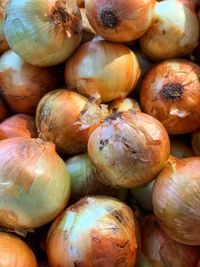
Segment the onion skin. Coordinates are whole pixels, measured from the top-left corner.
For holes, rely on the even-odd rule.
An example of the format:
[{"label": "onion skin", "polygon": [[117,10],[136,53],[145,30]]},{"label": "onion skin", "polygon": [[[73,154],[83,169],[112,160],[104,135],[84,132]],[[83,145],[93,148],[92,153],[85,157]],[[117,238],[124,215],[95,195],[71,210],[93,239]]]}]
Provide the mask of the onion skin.
[{"label": "onion skin", "polygon": [[191,132],[199,128],[200,126],[200,82],[198,78],[200,75],[200,67],[196,64],[184,59],[169,59],[171,60],[166,60],[155,66],[146,74],[142,83],[140,95],[140,103],[144,112],[158,119],[164,126],[167,130],[169,134],[183,134]]},{"label": "onion skin", "polygon": [[82,44],[71,58],[66,62],[65,73],[65,80],[68,86],[71,87],[76,88],[79,93],[88,96],[99,96],[103,102],[109,102],[119,97],[124,98],[133,90],[136,85],[140,75],[140,70],[136,56],[129,48],[121,44],[113,43],[102,40],[94,40],[89,42]]},{"label": "onion skin", "polygon": [[176,138],[171,136],[170,139],[170,155],[171,155],[176,158],[181,159],[191,157],[195,156],[194,155],[194,154],[192,150],[185,142],[181,141]]},{"label": "onion skin", "polygon": [[3,232],[0,232],[0,266],[3,267],[38,267],[38,265],[34,254],[30,248],[26,245],[26,243],[16,236],[12,234]]},{"label": "onion skin", "polygon": [[200,185],[200,157],[192,157],[190,158],[184,159],[169,163],[161,172],[157,178],[154,185],[152,198],[153,200],[153,209],[158,221],[160,225],[167,235],[176,241],[188,245],[200,245],[200,206],[200,199],[199,195]]},{"label": "onion skin", "polygon": [[[122,202],[112,198],[100,196],[94,196],[92,197],[86,197],[82,199],[74,205],[70,206],[67,210],[56,219],[49,231],[47,238],[47,253],[49,262],[52,267],[58,266],[63,267],[67,266],[70,267],[78,266],[85,267],[107,267],[120,266],[133,267],[135,262],[139,244],[139,233],[138,224],[131,209]],[[84,224],[84,232],[81,231]]]},{"label": "onion skin", "polygon": [[133,188],[143,186],[151,182],[164,166],[169,156],[169,138],[167,133],[161,123],[152,117],[141,112],[136,113],[130,111],[128,112],[111,114],[91,135],[88,142],[88,154],[94,166],[102,175],[100,181],[112,187],[116,187]]},{"label": "onion skin", "polygon": [[138,112],[141,111],[139,104],[135,99],[131,98],[123,98],[125,99],[120,98],[115,100],[109,104],[109,112],[112,113],[117,112],[121,112],[128,111],[130,109],[134,110]]},{"label": "onion skin", "polygon": [[1,97],[0,98],[0,122],[1,122],[5,119],[6,119],[7,116],[8,118],[9,112],[7,106],[6,106]]},{"label": "onion skin", "polygon": [[6,6],[8,2],[8,0],[1,0],[0,3],[0,54],[4,53],[5,51],[9,49],[9,46],[5,37],[3,29],[3,23],[5,15],[5,12]]},{"label": "onion skin", "polygon": [[65,207],[68,201],[70,193],[70,178],[64,162],[56,153],[54,144],[49,142],[44,142],[40,139],[16,138],[11,138],[0,141],[0,168],[1,172],[0,181],[0,196],[1,200],[0,205],[0,225],[4,227],[19,231],[27,231],[41,226],[49,222],[57,216]]}]

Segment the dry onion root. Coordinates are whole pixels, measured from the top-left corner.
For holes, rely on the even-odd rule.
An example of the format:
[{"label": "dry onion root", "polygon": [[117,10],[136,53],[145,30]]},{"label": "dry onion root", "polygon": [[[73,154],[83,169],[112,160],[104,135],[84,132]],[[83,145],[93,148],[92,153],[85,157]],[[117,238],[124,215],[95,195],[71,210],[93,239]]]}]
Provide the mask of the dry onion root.
[{"label": "dry onion root", "polygon": [[5,12],[6,6],[9,0],[1,0],[0,3],[0,54],[4,53],[5,51],[9,49],[9,46],[6,40],[5,35],[3,29],[3,24],[5,16]]}]

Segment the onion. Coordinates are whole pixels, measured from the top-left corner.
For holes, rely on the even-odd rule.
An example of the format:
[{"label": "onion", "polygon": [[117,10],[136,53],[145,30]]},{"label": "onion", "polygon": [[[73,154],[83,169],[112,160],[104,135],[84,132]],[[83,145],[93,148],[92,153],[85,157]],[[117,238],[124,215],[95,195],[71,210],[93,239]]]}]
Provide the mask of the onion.
[{"label": "onion", "polygon": [[173,0],[165,0],[156,4],[155,14],[151,26],[143,36],[141,37],[140,42],[141,48],[151,59],[156,60],[166,59],[170,58],[179,57],[191,54],[197,44],[199,37],[199,26],[197,18],[195,12],[179,1]]},{"label": "onion", "polygon": [[153,116],[163,123],[169,134],[182,134],[191,132],[200,127],[200,82],[199,78],[200,74],[200,67],[196,64],[184,59],[170,59],[159,64],[152,68],[146,75],[141,86],[140,103],[145,113]]},{"label": "onion", "polygon": [[185,158],[192,157],[194,156],[194,154],[192,150],[189,146],[189,145],[186,144],[186,142],[180,141],[180,140],[176,138],[171,136],[170,139],[170,155],[175,156],[173,157],[181,159]]},{"label": "onion", "polygon": [[154,179],[154,178],[165,165],[169,155],[169,139],[166,131],[159,121],[148,115],[141,112],[136,113],[133,111],[111,114],[91,135],[88,142],[88,154],[93,164],[102,175],[100,181],[113,187],[117,187],[132,188],[146,185]]},{"label": "onion", "polygon": [[7,107],[3,101],[1,97],[0,98],[0,122],[2,122],[9,114],[8,108]]},{"label": "onion", "polygon": [[30,248],[26,245],[26,243],[16,236],[12,234],[1,232],[0,233],[0,266],[3,267],[37,267],[38,265],[34,254]]},{"label": "onion", "polygon": [[0,140],[6,139],[9,138],[18,137],[29,138],[33,138],[37,137],[37,132],[34,119],[33,117],[28,115],[22,114],[17,114],[8,118],[1,123],[0,124]]},{"label": "onion", "polygon": [[127,47],[121,44],[113,43],[101,40],[94,40],[81,45],[74,55],[66,62],[65,75],[65,80],[68,85],[77,89],[82,94],[88,96],[95,96],[97,95],[101,97],[102,102],[108,102],[120,97],[124,98],[133,90],[136,85],[140,75],[140,71],[137,59],[134,53]]},{"label": "onion", "polygon": [[169,162],[156,179],[153,190],[153,196],[152,194],[154,212],[163,230],[173,239],[183,244],[190,245],[200,245],[200,193],[200,157],[192,157],[187,159],[177,160],[174,162]]},{"label": "onion", "polygon": [[57,88],[58,82],[55,74],[55,70],[51,68],[41,68],[31,65],[27,63],[13,51],[9,50],[2,55],[0,59],[0,81],[1,91],[4,98],[13,111],[20,113],[34,114],[39,101],[45,93],[53,89]]},{"label": "onion", "polygon": [[92,165],[92,164],[87,154],[81,154],[70,158],[66,161],[66,165],[70,175],[71,181],[71,199],[76,200],[78,200],[83,197],[89,195],[101,195],[114,196],[122,199],[123,201],[125,198],[127,193],[127,189],[116,190],[105,185],[99,182],[97,178],[99,174],[98,173]]},{"label": "onion", "polygon": [[123,0],[119,1],[103,0],[85,0],[85,4],[86,14],[88,18],[90,23],[96,32],[103,37],[108,40],[118,42],[128,42],[136,39],[143,35],[148,28],[150,27],[154,13],[154,11],[156,0],[139,0],[141,1],[133,0]]},{"label": "onion", "polygon": [[200,129],[196,130],[196,131],[192,133],[192,146],[194,153],[196,156],[200,156]]},{"label": "onion", "polygon": [[28,63],[39,66],[47,66],[56,65],[66,60],[73,52],[79,44],[81,40],[82,25],[80,12],[78,7],[76,1],[57,0],[32,0],[19,2],[18,0],[9,0],[6,12],[6,16],[4,24],[4,29],[5,35],[10,47]]},{"label": "onion", "polygon": [[142,250],[145,256],[151,267],[168,267],[166,266],[175,267],[196,267],[200,256],[199,249],[198,247],[187,246],[180,244],[169,237],[166,234],[160,227],[156,220],[154,215],[148,216],[143,225],[141,230],[142,236]]},{"label": "onion", "polygon": [[119,98],[115,100],[109,104],[109,112],[111,113],[116,112],[120,112],[129,111],[127,110],[132,109],[136,111],[141,111],[139,104],[135,99],[131,98]]},{"label": "onion", "polygon": [[28,231],[32,229],[43,225],[49,222],[57,216],[65,207],[69,198],[70,190],[70,179],[65,164],[55,151],[55,144],[48,142],[44,142],[40,139],[16,138],[2,140],[0,143],[0,168],[1,172],[0,179],[0,195],[1,199],[0,204],[0,225],[17,231]]},{"label": "onion", "polygon": [[86,13],[85,8],[80,8],[81,15],[82,19],[83,29],[82,40],[81,42],[83,43],[93,40],[93,38],[94,38],[96,34],[94,30],[91,26],[86,16]]},{"label": "onion", "polygon": [[82,199],[74,205],[71,206],[56,219],[49,231],[47,238],[47,253],[49,262],[51,267],[80,266],[91,267],[120,266],[133,267],[135,262],[139,244],[139,234],[137,221],[129,207],[122,202],[112,198],[100,196],[94,196],[92,197],[86,197]]},{"label": "onion", "polygon": [[3,24],[5,16],[5,12],[6,6],[8,2],[8,0],[1,0],[0,3],[0,54],[2,54],[4,52],[9,49],[9,47],[4,34],[3,28]]}]

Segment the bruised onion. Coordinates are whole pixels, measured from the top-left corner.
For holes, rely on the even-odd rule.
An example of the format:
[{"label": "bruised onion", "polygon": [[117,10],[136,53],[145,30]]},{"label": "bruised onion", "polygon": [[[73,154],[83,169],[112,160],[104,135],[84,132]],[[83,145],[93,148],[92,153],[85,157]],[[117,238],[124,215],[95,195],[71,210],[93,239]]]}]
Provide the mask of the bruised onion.
[{"label": "bruised onion", "polygon": [[4,34],[3,28],[3,24],[5,16],[5,12],[6,6],[8,2],[8,0],[1,0],[0,3],[0,54],[2,54],[4,52],[9,49],[9,47]]},{"label": "bruised onion", "polygon": [[171,155],[176,158],[182,159],[184,158],[193,157],[194,155],[194,154],[191,147],[184,142],[174,137],[170,137],[170,155]]},{"label": "bruised onion", "polygon": [[192,133],[192,147],[194,152],[196,156],[200,156],[200,129],[197,130]]},{"label": "bruised onion", "polygon": [[40,139],[16,138],[11,138],[0,141],[0,168],[1,172],[0,179],[0,226],[6,227],[18,231],[28,231],[32,229],[43,225],[49,222],[57,216],[65,207],[69,198],[70,190],[70,178],[64,162],[56,153],[54,144],[49,142],[45,142]]},{"label": "bruised onion", "polygon": [[95,40],[82,44],[71,58],[66,62],[65,75],[65,79],[68,86],[75,88],[82,94],[88,96],[99,96],[103,102],[108,102],[120,97],[124,98],[133,90],[137,83],[140,74],[140,70],[136,56],[129,48],[121,44],[113,43],[102,40]]},{"label": "bruised onion", "polygon": [[108,109],[109,107],[109,112],[111,113],[116,112],[120,112],[129,111],[127,110],[132,109],[136,111],[141,111],[139,104],[135,99],[131,98],[127,98],[121,99],[123,98],[119,98],[115,100],[110,103]]},{"label": "bruised onion", "polygon": [[130,112],[118,113],[114,113],[109,116],[105,120],[91,135],[88,142],[88,153],[91,160],[96,169],[103,175],[100,177],[100,181],[113,187],[119,187],[132,188],[146,185],[151,182],[164,166],[169,156],[169,147],[170,147],[168,134],[162,124],[154,118],[141,112],[128,111]]},{"label": "bruised onion", "polygon": [[85,197],[75,204],[66,209],[55,221],[49,231],[47,238],[47,253],[49,262],[51,267],[66,267],[64,266],[71,267],[77,266],[88,267],[102,267],[121,266],[132,267],[134,266],[139,245],[139,233],[137,221],[133,214],[132,210],[125,204],[117,199],[100,196],[94,196],[92,197]]},{"label": "bruised onion", "polygon": [[182,134],[191,132],[200,127],[200,79],[199,81],[200,73],[200,67],[196,64],[187,60],[181,59],[169,59],[171,60],[166,60],[155,66],[146,74],[142,83],[140,95],[140,103],[144,112],[157,118],[165,127],[170,134]]},{"label": "bruised onion", "polygon": [[1,122],[8,116],[9,112],[7,107],[3,101],[1,97],[0,98],[0,122]]},{"label": "bruised onion", "polygon": [[200,171],[200,157],[192,157],[180,160],[176,159],[176,162],[169,162],[156,179],[154,184],[152,197],[153,201],[153,210],[163,230],[173,239],[183,244],[190,245],[200,245]]},{"label": "bruised onion", "polygon": [[199,36],[199,24],[195,12],[183,3],[177,0],[166,0],[161,2],[157,2],[155,10],[155,14],[150,28],[146,32],[140,39],[140,46],[144,53],[148,55],[151,59],[155,60],[170,59],[168,58],[180,57],[191,54],[198,42]]}]

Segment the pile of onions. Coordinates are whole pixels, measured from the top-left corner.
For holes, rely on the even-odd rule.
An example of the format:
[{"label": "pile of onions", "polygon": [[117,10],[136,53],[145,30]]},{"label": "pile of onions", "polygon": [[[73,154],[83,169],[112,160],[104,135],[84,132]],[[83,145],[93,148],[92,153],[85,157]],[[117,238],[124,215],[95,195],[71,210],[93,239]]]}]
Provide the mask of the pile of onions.
[{"label": "pile of onions", "polygon": [[43,225],[49,222],[57,216],[65,207],[69,198],[70,190],[70,178],[64,162],[56,153],[54,144],[49,142],[45,142],[40,139],[16,138],[11,138],[0,141],[0,168],[1,172],[0,179],[0,194],[1,198],[0,205],[0,225],[17,231],[28,231],[32,229]]},{"label": "pile of onions", "polygon": [[146,185],[151,182],[164,166],[168,158],[170,147],[168,134],[162,124],[154,118],[141,112],[128,111],[123,113],[114,113],[109,116],[105,120],[91,135],[88,142],[88,153],[91,160],[96,169],[103,175],[100,177],[100,181],[113,187],[117,187],[132,188]]},{"label": "pile of onions", "polygon": [[3,101],[1,97],[0,98],[0,122],[2,122],[9,114],[8,108],[7,107]]},{"label": "pile of onions", "polygon": [[154,212],[163,230],[173,239],[183,244],[190,245],[200,245],[200,193],[199,195],[200,187],[200,157],[192,157],[190,158],[169,162],[156,179],[153,189],[153,196],[152,194]]},{"label": "pile of onions", "polygon": [[93,102],[91,102],[83,96],[75,92],[62,89],[52,91],[45,95],[41,100],[38,105],[36,113],[36,125],[39,133],[39,137],[45,140],[53,141],[56,145],[57,151],[62,154],[69,154],[69,155],[81,153],[86,151],[88,139],[93,130],[97,127],[101,120],[108,115],[107,109],[102,108]]},{"label": "pile of onions", "polygon": [[0,124],[0,140],[6,139],[9,138],[18,137],[29,138],[33,138],[37,137],[37,132],[35,124],[35,120],[33,116],[22,114],[16,114],[6,119],[1,123]]},{"label": "pile of onions", "polygon": [[139,0],[141,1],[133,0],[123,0],[119,1],[105,0],[86,0],[85,3],[86,14],[90,23],[96,32],[103,37],[108,40],[118,42],[128,42],[136,39],[142,36],[149,27],[150,27],[154,13],[154,11],[156,0]]},{"label": "pile of onions", "polygon": [[117,199],[100,196],[94,196],[92,197],[86,197],[82,199],[74,205],[71,206],[56,219],[49,231],[47,238],[47,253],[49,262],[51,267],[80,266],[85,266],[89,267],[100,266],[120,266],[133,267],[135,263],[139,244],[139,231],[137,222],[131,209],[125,204]]},{"label": "pile of onions", "polygon": [[196,64],[184,59],[169,59],[171,60],[166,60],[155,66],[146,74],[142,83],[140,95],[140,103],[144,112],[158,119],[165,127],[170,134],[182,134],[192,132],[200,127],[200,82],[199,78],[200,74],[200,67]]},{"label": "pile of onions", "polygon": [[198,42],[199,36],[199,25],[194,9],[191,9],[186,5],[180,1],[176,0],[166,0],[161,2],[157,2],[155,10],[155,14],[150,28],[146,32],[140,39],[140,44],[141,48],[151,59],[156,60],[167,59],[172,58],[179,57],[191,54]]},{"label": "pile of onions", "polygon": [[9,49],[9,47],[4,34],[3,28],[3,24],[5,16],[5,12],[6,6],[8,2],[8,0],[1,0],[0,3],[0,54],[2,54],[4,52]]},{"label": "pile of onions", "polygon": [[102,102],[108,102],[120,97],[124,98],[133,90],[137,83],[140,74],[140,70],[136,56],[129,48],[121,44],[113,43],[102,40],[94,40],[89,42],[82,44],[71,58],[66,62],[65,73],[65,79],[68,86],[75,88],[82,94],[88,96],[96,96],[101,98]]},{"label": "pile of onions", "polygon": [[26,245],[26,243],[19,238],[13,234],[2,232],[0,232],[0,266],[3,267],[38,267],[38,265],[34,254],[30,248]]},{"label": "pile of onions", "polygon": [[11,49],[12,49],[24,59],[28,63],[39,66],[47,66],[56,65],[66,60],[73,52],[80,43],[82,34],[82,24],[80,11],[77,5],[76,1],[53,0],[34,0],[24,1],[19,4],[19,0],[10,0],[7,7],[6,16],[4,24],[4,33]]},{"label": "pile of onions", "polygon": [[53,68],[40,68],[27,63],[19,56],[13,51],[9,50],[2,55],[0,59],[0,80],[1,92],[4,98],[13,111],[19,113],[34,114],[38,103],[44,94],[51,90],[56,89],[58,85],[58,81]]},{"label": "pile of onions", "polygon": [[176,138],[171,136],[170,139],[170,155],[171,155],[176,158],[182,159],[185,158],[192,157],[194,156],[194,152],[193,151],[187,143],[180,140]]},{"label": "pile of onions", "polygon": [[196,156],[200,156],[200,129],[196,130],[196,131],[192,133],[192,147],[194,152]]},{"label": "pile of onions", "polygon": [[120,112],[122,112],[127,111],[131,109],[139,112],[140,111],[141,111],[139,104],[136,99],[130,98],[119,98],[115,100],[110,103],[108,107],[109,111],[109,113]]}]

